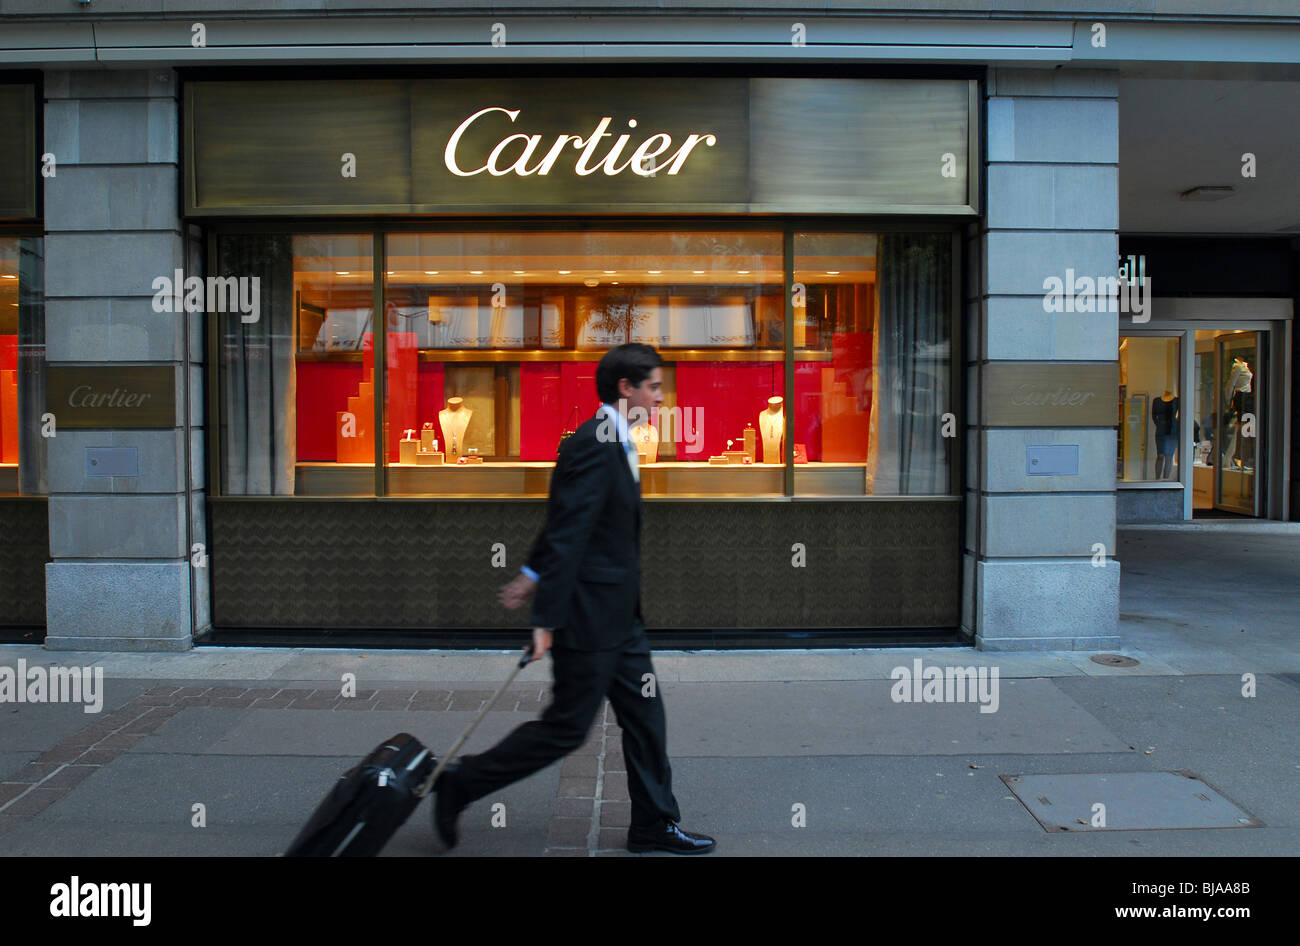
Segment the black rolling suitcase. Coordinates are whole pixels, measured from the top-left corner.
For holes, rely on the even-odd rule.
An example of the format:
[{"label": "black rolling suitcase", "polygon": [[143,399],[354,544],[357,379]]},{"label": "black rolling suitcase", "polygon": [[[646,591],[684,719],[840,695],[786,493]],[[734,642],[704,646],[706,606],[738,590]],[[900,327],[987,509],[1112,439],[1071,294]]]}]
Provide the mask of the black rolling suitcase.
[{"label": "black rolling suitcase", "polygon": [[378,853],[429,792],[437,777],[464,744],[473,730],[532,657],[529,647],[509,676],[458,739],[442,762],[436,766],[433,753],[412,735],[401,732],[377,747],[360,764],[344,773],[284,854],[289,857],[372,856]]}]

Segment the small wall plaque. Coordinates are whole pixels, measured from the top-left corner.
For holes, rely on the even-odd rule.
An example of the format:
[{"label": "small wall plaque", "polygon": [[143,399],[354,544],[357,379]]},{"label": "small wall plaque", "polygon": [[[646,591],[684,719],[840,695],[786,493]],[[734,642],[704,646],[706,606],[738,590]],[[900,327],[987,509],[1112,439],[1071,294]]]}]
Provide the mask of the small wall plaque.
[{"label": "small wall plaque", "polygon": [[46,367],[46,410],[55,416],[58,428],[79,429],[158,429],[176,427],[176,368],[164,365],[82,366],[52,365]]},{"label": "small wall plaque", "polygon": [[127,447],[85,447],[86,477],[139,477],[138,459],[138,448],[133,446]]},{"label": "small wall plaque", "polygon": [[1027,475],[1075,476],[1079,474],[1079,445],[1028,445],[1027,450]]},{"label": "small wall plaque", "polygon": [[992,427],[1111,427],[1117,426],[1118,363],[1055,363],[993,363],[983,366],[983,424]]}]

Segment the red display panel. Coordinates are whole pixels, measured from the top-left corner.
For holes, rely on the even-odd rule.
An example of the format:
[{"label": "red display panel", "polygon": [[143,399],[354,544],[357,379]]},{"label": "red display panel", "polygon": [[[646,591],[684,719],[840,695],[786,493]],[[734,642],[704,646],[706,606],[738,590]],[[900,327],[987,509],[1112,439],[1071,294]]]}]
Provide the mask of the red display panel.
[{"label": "red display panel", "polygon": [[795,392],[794,443],[805,445],[805,456],[808,461],[816,462],[823,460],[822,445],[822,378],[825,370],[823,362],[795,362]]},{"label": "red display panel", "polygon": [[[406,426],[422,430],[425,423],[432,423],[437,435],[440,450],[446,451],[446,439],[441,430],[438,415],[445,405],[445,372],[443,363],[419,363],[417,377],[417,409],[415,422]],[[404,430],[398,430],[398,441],[404,436]]]},{"label": "red display panel", "polygon": [[399,443],[407,429],[419,429],[421,425],[420,417],[417,337],[415,333],[402,333],[390,332],[387,337],[386,359],[388,365],[387,386],[388,409],[387,420],[387,462],[397,462],[399,458]]},{"label": "red display panel", "polygon": [[770,396],[784,396],[784,365],[776,362],[758,363],[714,362],[681,362],[676,365],[677,404],[681,411],[683,430],[677,454],[678,459],[699,462],[725,451],[728,438],[734,441],[733,450],[743,449],[743,431],[747,423],[758,429],[758,414],[766,408]]},{"label": "red display panel", "polygon": [[333,462],[337,460],[336,432],[336,414],[347,409],[349,397],[357,394],[363,375],[363,366],[356,362],[315,362],[303,361],[297,363],[297,459],[302,462]]},{"label": "red display panel", "polygon": [[822,372],[823,423],[822,436],[822,459],[828,462],[867,462],[871,400],[873,395],[871,333],[834,333],[832,340],[832,367]]},{"label": "red display panel", "polygon": [[17,351],[18,335],[0,335],[0,463],[14,464],[18,462],[18,439],[17,372]]},{"label": "red display panel", "polygon": [[520,459],[527,461],[554,461],[561,433],[569,426],[574,428],[593,415],[600,404],[595,385],[596,363],[574,362],[552,363],[526,362],[520,365],[520,398],[521,406]]}]

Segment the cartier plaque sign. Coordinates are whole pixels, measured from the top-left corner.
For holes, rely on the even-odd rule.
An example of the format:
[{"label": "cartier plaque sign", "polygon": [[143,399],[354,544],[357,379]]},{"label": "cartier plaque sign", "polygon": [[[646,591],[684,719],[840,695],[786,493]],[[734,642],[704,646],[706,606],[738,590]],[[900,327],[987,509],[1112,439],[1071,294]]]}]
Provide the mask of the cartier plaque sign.
[{"label": "cartier plaque sign", "polygon": [[186,84],[186,202],[189,215],[479,213],[850,213],[975,214],[972,180],[974,82],[967,80],[650,77],[201,81]]},{"label": "cartier plaque sign", "polygon": [[1112,363],[991,363],[984,366],[982,422],[987,426],[1063,427],[1108,427],[1117,425],[1118,364]]},{"label": "cartier plaque sign", "polygon": [[54,415],[56,428],[91,429],[171,428],[176,426],[175,369],[168,366],[46,366],[46,411]]}]

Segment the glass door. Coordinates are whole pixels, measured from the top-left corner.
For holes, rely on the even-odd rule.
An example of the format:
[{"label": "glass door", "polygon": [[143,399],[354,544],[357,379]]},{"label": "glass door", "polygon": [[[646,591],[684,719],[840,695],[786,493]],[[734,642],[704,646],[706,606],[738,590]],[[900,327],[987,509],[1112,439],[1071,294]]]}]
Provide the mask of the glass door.
[{"label": "glass door", "polygon": [[1264,332],[1235,330],[1217,334],[1214,343],[1215,381],[1211,392],[1216,409],[1212,450],[1214,474],[1214,509],[1249,516],[1262,515],[1259,485],[1259,472],[1264,453],[1262,442],[1265,399],[1264,355]]}]

